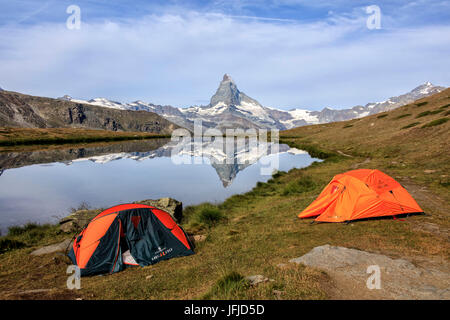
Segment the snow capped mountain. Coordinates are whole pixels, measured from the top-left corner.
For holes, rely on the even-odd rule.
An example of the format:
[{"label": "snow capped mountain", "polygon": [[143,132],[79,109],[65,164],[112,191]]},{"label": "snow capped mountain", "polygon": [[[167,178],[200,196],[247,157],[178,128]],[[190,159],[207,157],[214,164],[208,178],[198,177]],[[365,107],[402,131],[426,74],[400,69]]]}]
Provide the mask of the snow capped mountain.
[{"label": "snow capped mountain", "polygon": [[418,99],[440,92],[445,89],[445,87],[435,86],[429,82],[427,82],[400,96],[393,97],[381,102],[373,103],[369,103],[364,106],[355,106],[349,109],[334,109],[326,106],[321,112],[296,109],[289,111],[293,119],[289,119],[282,122],[288,129],[302,125],[309,124],[325,123],[332,122],[350,120],[350,119],[359,118],[382,112],[389,111],[412,102]]},{"label": "snow capped mountain", "polygon": [[259,102],[239,90],[236,84],[229,75],[225,74],[216,92],[211,98],[209,105],[203,106],[193,106],[186,108],[177,108],[170,106],[156,105],[142,101],[137,101],[126,104],[102,98],[98,98],[87,101],[74,99],[67,95],[58,99],[91,104],[104,107],[127,110],[154,112],[172,122],[185,128],[192,129],[194,120],[202,120],[203,127],[216,128],[221,130],[239,128],[245,129],[252,128],[278,129],[283,130],[305,125],[348,120],[394,109],[419,99],[443,91],[445,87],[435,86],[428,81],[405,94],[387,99],[381,102],[369,103],[364,106],[359,105],[348,109],[334,109],[326,107],[320,111],[313,111],[302,109],[294,109],[287,111],[262,106]]},{"label": "snow capped mountain", "polygon": [[411,91],[405,94],[396,97],[392,97],[382,102],[376,103],[370,103],[365,106],[365,111],[369,111],[369,114],[373,114],[377,113],[391,110],[401,106],[412,102],[416,100],[433,94],[438,93],[445,89],[445,87],[435,86],[431,82],[427,82],[415,88]]},{"label": "snow capped mountain", "polygon": [[243,128],[276,128],[282,126],[280,122],[272,117],[268,108],[263,107],[260,103],[246,95],[238,89],[235,83],[229,75],[225,74],[216,92],[212,97],[208,106],[195,106],[180,110],[189,121],[193,121],[196,119],[200,119],[204,121],[204,125],[221,129],[234,128],[238,127]]}]

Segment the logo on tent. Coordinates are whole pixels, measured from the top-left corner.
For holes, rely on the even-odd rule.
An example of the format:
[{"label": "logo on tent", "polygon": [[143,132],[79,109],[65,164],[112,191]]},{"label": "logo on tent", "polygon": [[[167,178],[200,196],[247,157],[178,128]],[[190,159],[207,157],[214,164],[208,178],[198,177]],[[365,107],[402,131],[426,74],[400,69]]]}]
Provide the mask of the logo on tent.
[{"label": "logo on tent", "polygon": [[163,250],[159,252],[160,253],[152,257],[152,261],[153,261],[162,257],[168,254],[173,251],[173,248],[170,248]]}]

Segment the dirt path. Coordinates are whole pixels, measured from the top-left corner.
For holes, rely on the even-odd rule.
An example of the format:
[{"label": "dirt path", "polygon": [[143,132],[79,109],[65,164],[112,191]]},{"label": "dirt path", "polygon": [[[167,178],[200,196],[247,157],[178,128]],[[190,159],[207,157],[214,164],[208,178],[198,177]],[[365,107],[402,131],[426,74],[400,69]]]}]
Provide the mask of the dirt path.
[{"label": "dirt path", "polygon": [[408,191],[424,210],[428,219],[414,220],[405,219],[414,230],[430,233],[441,238],[445,241],[449,242],[450,238],[450,230],[449,228],[438,223],[438,219],[448,219],[450,214],[449,204],[437,195],[432,192],[425,186],[420,186],[411,181],[409,178],[400,178],[399,181]]},{"label": "dirt path", "polygon": [[437,214],[448,217],[450,214],[450,207],[448,203],[437,195],[429,190],[426,186],[421,186],[416,184],[410,179],[406,177],[402,177],[397,179],[408,191],[419,204],[424,205],[431,211],[430,214]]}]

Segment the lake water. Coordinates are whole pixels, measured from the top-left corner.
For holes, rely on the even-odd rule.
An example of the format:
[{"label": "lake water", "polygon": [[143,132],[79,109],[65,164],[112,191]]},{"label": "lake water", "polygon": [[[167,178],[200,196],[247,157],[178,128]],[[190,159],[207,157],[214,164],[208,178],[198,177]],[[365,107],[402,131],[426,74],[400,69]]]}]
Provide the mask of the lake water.
[{"label": "lake water", "polygon": [[168,139],[154,139],[146,141],[131,141],[98,146],[24,152],[0,153],[0,229],[3,235],[9,226],[33,222],[41,223],[54,222],[68,214],[71,208],[77,207],[84,202],[95,208],[106,208],[122,203],[165,197],[171,197],[183,202],[183,206],[205,202],[221,202],[232,195],[246,192],[252,189],[259,181],[264,182],[271,178],[271,174],[274,170],[287,171],[293,168],[305,167],[318,160],[311,157],[306,152],[283,145],[270,144],[264,153],[247,145],[227,154],[221,146],[206,144],[185,143],[181,149]]}]

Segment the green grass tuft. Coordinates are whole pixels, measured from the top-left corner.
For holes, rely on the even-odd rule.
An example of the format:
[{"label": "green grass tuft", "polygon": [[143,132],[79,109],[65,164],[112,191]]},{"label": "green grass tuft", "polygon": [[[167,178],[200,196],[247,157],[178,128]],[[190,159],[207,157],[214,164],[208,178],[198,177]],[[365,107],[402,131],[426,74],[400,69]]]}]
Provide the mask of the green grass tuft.
[{"label": "green grass tuft", "polygon": [[293,181],[287,184],[282,191],[282,195],[286,196],[287,195],[299,194],[303,192],[307,192],[312,190],[316,188],[317,187],[317,183],[315,182],[311,176],[304,176],[297,180]]},{"label": "green grass tuft", "polygon": [[388,114],[380,114],[382,115],[378,115],[377,118],[380,119],[388,116]]},{"label": "green grass tuft", "polygon": [[57,225],[45,224],[41,225],[34,223],[28,223],[22,226],[13,226],[8,228],[8,232],[7,237],[11,239],[17,240],[25,243],[28,245],[32,246],[44,239],[48,239],[49,240],[53,238],[57,235],[59,230]]},{"label": "green grass tuft", "polygon": [[422,126],[422,128],[426,128],[436,126],[444,123],[448,121],[450,119],[448,118],[441,118],[434,120]]},{"label": "green grass tuft", "polygon": [[199,205],[186,207],[184,211],[184,218],[182,219],[186,221],[186,228],[191,231],[199,230],[213,227],[226,218],[221,209],[216,205],[209,203],[204,203]]},{"label": "green grass tuft", "polygon": [[220,278],[213,286],[203,297],[205,299],[236,299],[243,298],[245,292],[250,286],[243,276],[237,272],[233,271]]},{"label": "green grass tuft", "polygon": [[406,117],[413,115],[410,113],[406,113],[408,114],[403,114],[398,116],[393,119],[396,120]]},{"label": "green grass tuft", "polygon": [[425,105],[429,103],[426,101],[425,102],[421,102],[416,104],[416,106],[420,107]]},{"label": "green grass tuft", "polygon": [[224,219],[224,216],[222,212],[217,208],[213,207],[209,208],[203,208],[200,212],[198,216],[198,222],[202,223],[208,226],[208,227],[212,227],[213,226],[223,219]]},{"label": "green grass tuft", "polygon": [[29,232],[33,230],[36,230],[40,228],[41,226],[35,223],[28,223],[22,226],[12,226],[8,228],[8,235],[11,236],[19,236]]},{"label": "green grass tuft", "polygon": [[26,247],[26,245],[24,242],[12,239],[6,238],[7,237],[3,237],[1,238],[0,239],[0,254],[2,254],[9,251]]},{"label": "green grass tuft", "polygon": [[414,122],[412,123],[411,123],[401,128],[401,129],[405,129],[413,127],[421,123],[419,122]]},{"label": "green grass tuft", "polygon": [[276,171],[272,174],[272,178],[276,179],[287,174],[286,173],[285,171]]},{"label": "green grass tuft", "polygon": [[448,181],[440,181],[439,184],[444,187],[449,188],[450,186],[450,182]]},{"label": "green grass tuft", "polygon": [[430,115],[437,114],[445,110],[443,109],[436,109],[438,110],[434,110],[430,111],[432,110],[422,112],[417,115],[416,118],[418,118]]}]

